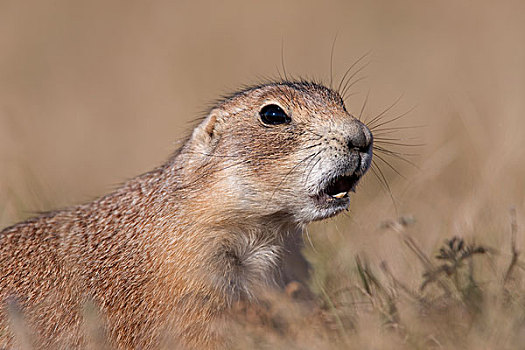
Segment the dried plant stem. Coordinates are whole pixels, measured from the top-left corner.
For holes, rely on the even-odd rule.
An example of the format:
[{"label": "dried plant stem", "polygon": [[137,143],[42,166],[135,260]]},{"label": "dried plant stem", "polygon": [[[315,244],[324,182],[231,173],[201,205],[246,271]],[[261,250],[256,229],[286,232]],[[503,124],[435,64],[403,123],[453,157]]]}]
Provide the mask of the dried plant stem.
[{"label": "dried plant stem", "polygon": [[515,207],[510,210],[511,224],[511,250],[512,256],[511,261],[508,267],[504,276],[503,284],[505,285],[510,279],[515,266],[517,266],[519,256],[519,252],[516,245],[517,227],[516,211]]}]

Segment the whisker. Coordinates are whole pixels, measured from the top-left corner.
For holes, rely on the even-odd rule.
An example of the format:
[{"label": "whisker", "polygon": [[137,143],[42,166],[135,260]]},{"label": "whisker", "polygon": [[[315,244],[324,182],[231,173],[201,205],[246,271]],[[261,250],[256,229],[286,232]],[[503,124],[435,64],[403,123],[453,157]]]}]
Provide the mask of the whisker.
[{"label": "whisker", "polygon": [[383,172],[379,166],[377,166],[377,171],[378,171],[380,176],[384,181],[384,183],[387,189],[396,213],[396,217],[398,212],[394,197],[389,184]]},{"label": "whisker", "polygon": [[242,164],[247,164],[251,161],[247,159],[244,159],[238,162],[235,162],[231,164],[225,165],[225,166],[221,168],[215,169],[216,172],[220,172],[228,169],[239,165]]},{"label": "whisker", "polygon": [[[370,63],[371,62],[368,62],[358,69],[348,77],[343,87],[342,92],[343,96],[348,90],[348,89],[356,83],[356,81],[353,81],[352,83],[352,79],[358,74],[364,70]],[[362,79],[358,79],[356,80],[360,80]]]},{"label": "whisker", "polygon": [[277,71],[278,77],[279,75],[279,80],[282,81],[284,81],[283,76],[281,74],[279,66],[276,63],[275,67]]},{"label": "whisker", "polygon": [[[319,254],[319,253],[313,244],[313,243],[310,236],[309,232],[307,228],[306,227],[303,231],[303,235],[306,234],[308,240],[310,245],[314,252],[314,253]],[[304,237],[303,240],[304,242]]]},{"label": "whisker", "polygon": [[375,157],[380,160],[384,163],[397,174],[405,180],[407,180],[407,178],[403,175],[391,164],[382,157],[377,154],[374,154]]},{"label": "whisker", "polygon": [[322,143],[318,143],[316,144],[315,144],[302,148],[302,150],[305,150],[320,146],[321,144],[322,146]]},{"label": "whisker", "polygon": [[347,95],[347,93],[350,89],[350,88],[358,83],[363,80],[367,79],[367,76],[363,76],[358,78],[353,82],[351,83],[345,91],[343,95],[344,99],[346,99],[349,97],[357,94],[357,91],[356,93],[352,93]]},{"label": "whisker", "polygon": [[[374,134],[378,132],[388,131],[392,131],[410,129],[416,129],[428,127],[425,125],[417,125],[415,126],[407,126],[391,127],[379,129],[376,129],[374,127]],[[377,126],[375,127],[377,128]]]},{"label": "whisker", "polygon": [[347,76],[352,69],[361,61],[371,53],[371,51],[369,51],[367,52],[356,60],[345,72],[342,78],[341,79],[336,91],[341,95],[341,88],[343,83],[344,83]]},{"label": "whisker", "polygon": [[[310,169],[305,181],[307,183],[311,174],[313,170],[321,160],[323,158],[319,157],[313,165],[311,165],[311,161],[310,160],[310,164],[307,165],[311,168]],[[323,152],[322,150],[317,153],[320,154]]]},{"label": "whisker", "polygon": [[367,104],[369,98],[370,92],[371,90],[369,89],[365,98],[359,114],[358,116],[358,120],[361,120],[363,114]]},{"label": "whisker", "polygon": [[402,152],[396,149],[390,148],[388,148],[380,144],[382,143],[379,142],[377,143],[375,143],[373,147],[373,151],[379,151],[385,153],[389,153],[399,155],[416,156],[420,154],[414,153],[410,153]]},{"label": "whisker", "polygon": [[306,130],[313,135],[319,137],[313,141],[316,141],[325,137],[324,135],[314,132],[316,131],[310,130]]},{"label": "whisker", "polygon": [[333,61],[335,46],[337,38],[337,32],[332,43],[332,45],[330,55],[330,85],[329,83],[330,89],[333,89]]},{"label": "whisker", "polygon": [[271,195],[267,204],[269,204],[273,198],[273,197],[277,191],[284,182],[286,179],[297,167],[310,158],[314,158],[315,156],[321,152],[321,151],[316,152],[318,153],[308,155],[296,164],[287,172],[283,178],[275,188]]},{"label": "whisker", "polygon": [[[379,140],[379,142],[377,143],[383,144],[394,145],[404,147],[421,147],[426,145],[424,144],[408,144],[396,142],[390,141]],[[375,139],[374,140],[375,142]]]},{"label": "whisker", "polygon": [[[416,164],[409,160],[396,153],[387,150],[381,149],[379,151],[386,155],[389,155],[398,159],[416,168],[416,169],[420,169]],[[373,154],[376,155],[376,153]]]},{"label": "whisker", "polygon": [[372,172],[372,173],[378,181],[383,189],[384,190],[386,190],[386,188],[385,184],[384,184],[382,179],[378,174],[376,170],[377,165],[376,167],[373,163],[371,167],[370,168],[370,169]]},{"label": "whisker", "polygon": [[370,125],[371,125],[379,119],[386,113],[398,104],[401,99],[403,95],[402,93],[394,102],[380,113],[377,115],[370,121],[365,124]]},{"label": "whisker", "polygon": [[286,70],[285,66],[284,51],[284,40],[282,37],[281,44],[281,63],[284,75],[286,81],[288,81],[287,73]]},{"label": "whisker", "polygon": [[401,152],[394,150],[387,149],[376,145],[374,148],[374,152],[376,151],[382,153],[386,155],[408,156],[418,156],[421,154],[415,153],[411,153]]},{"label": "whisker", "polygon": [[416,140],[419,138],[414,137],[410,138],[392,137],[385,137],[381,135],[378,135],[381,137],[374,137],[374,142],[377,141],[394,141],[411,140]]},{"label": "whisker", "polygon": [[412,107],[406,112],[398,116],[386,121],[379,124],[373,126],[369,126],[369,128],[372,132],[373,131],[377,128],[388,124],[400,119],[407,115],[415,109],[415,107]]},{"label": "whisker", "polygon": [[357,91],[352,93],[351,93],[344,96],[344,99],[346,99],[353,96],[360,94],[361,93]]}]

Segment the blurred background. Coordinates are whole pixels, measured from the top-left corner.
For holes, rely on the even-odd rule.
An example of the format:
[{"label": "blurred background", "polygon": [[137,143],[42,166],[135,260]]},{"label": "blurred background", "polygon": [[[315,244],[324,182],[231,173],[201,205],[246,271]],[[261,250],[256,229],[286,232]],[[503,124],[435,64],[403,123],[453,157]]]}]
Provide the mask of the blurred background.
[{"label": "blurred background", "polygon": [[334,83],[361,55],[371,52],[361,63],[369,63],[354,79],[365,78],[354,85],[346,105],[357,116],[368,92],[369,98],[362,117],[369,120],[402,95],[401,101],[384,116],[385,121],[416,107],[407,116],[388,126],[423,126],[415,129],[401,129],[392,136],[401,143],[424,144],[420,147],[388,146],[400,152],[416,154],[408,157],[418,168],[390,159],[405,179],[377,160],[389,182],[396,203],[371,174],[363,184],[351,210],[357,215],[369,201],[371,210],[387,217],[417,209],[447,208],[439,201],[447,201],[452,225],[470,225],[464,214],[473,215],[490,201],[504,212],[511,206],[523,207],[524,141],[525,43],[525,4],[520,1],[499,2],[497,6],[490,1],[226,1],[222,2],[166,1],[1,1],[0,8],[0,223],[5,224],[37,211],[51,209],[85,201],[108,191],[117,184],[163,162],[202,115],[220,95],[280,74],[285,66],[286,74],[330,82],[331,44],[335,45],[332,62]]},{"label": "blurred background", "polygon": [[[161,164],[217,98],[242,86],[284,74],[338,83],[347,69],[360,57],[370,52],[351,72],[368,65],[357,74],[346,103],[349,111],[369,121],[402,96],[399,102],[382,117],[387,122],[408,111],[407,115],[386,125],[392,143],[381,146],[402,154],[409,162],[383,155],[388,165],[376,157],[374,165],[382,171],[389,189],[372,172],[364,179],[347,215],[310,226],[309,257],[320,270],[349,265],[355,254],[366,254],[372,262],[387,261],[394,275],[404,276],[408,285],[417,288],[423,270],[395,235],[380,229],[383,222],[405,215],[412,222],[410,234],[430,256],[446,238],[455,235],[501,249],[499,257],[503,262],[510,260],[510,208],[516,208],[518,226],[523,225],[525,208],[525,2],[521,1],[369,1],[114,1],[12,1],[0,0],[0,227],[43,211],[87,201],[107,192],[125,180]],[[518,234],[517,246],[523,246],[523,238]]]}]

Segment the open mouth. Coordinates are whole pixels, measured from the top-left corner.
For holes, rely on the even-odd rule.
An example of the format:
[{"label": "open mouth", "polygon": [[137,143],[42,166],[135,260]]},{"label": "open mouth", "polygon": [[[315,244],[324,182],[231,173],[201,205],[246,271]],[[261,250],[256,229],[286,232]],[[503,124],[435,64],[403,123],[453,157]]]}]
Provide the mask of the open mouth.
[{"label": "open mouth", "polygon": [[350,191],[354,192],[357,184],[361,176],[354,173],[350,175],[344,175],[336,177],[331,181],[329,183],[324,190],[321,190],[320,197],[324,197],[327,199],[338,200],[342,200],[347,198]]},{"label": "open mouth", "polygon": [[335,178],[333,182],[328,185],[324,192],[329,196],[338,199],[340,199],[348,196],[348,191],[355,191],[355,187],[359,179],[359,176],[353,174],[349,176],[342,176]]},{"label": "open mouth", "polygon": [[359,181],[363,174],[360,170],[348,172],[333,177],[325,178],[323,182],[319,187],[320,190],[316,194],[311,197],[315,204],[316,212],[313,220],[320,220],[331,217],[348,208],[350,201],[349,192],[354,192]]}]

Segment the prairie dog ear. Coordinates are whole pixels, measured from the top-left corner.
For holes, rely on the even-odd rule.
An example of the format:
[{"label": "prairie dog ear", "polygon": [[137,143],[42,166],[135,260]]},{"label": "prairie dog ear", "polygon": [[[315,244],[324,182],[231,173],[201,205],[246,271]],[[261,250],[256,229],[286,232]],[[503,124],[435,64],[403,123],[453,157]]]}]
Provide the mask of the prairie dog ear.
[{"label": "prairie dog ear", "polygon": [[191,141],[196,151],[205,154],[209,154],[213,151],[217,144],[220,137],[224,113],[219,110],[213,109],[208,115],[195,129],[192,134]]}]

